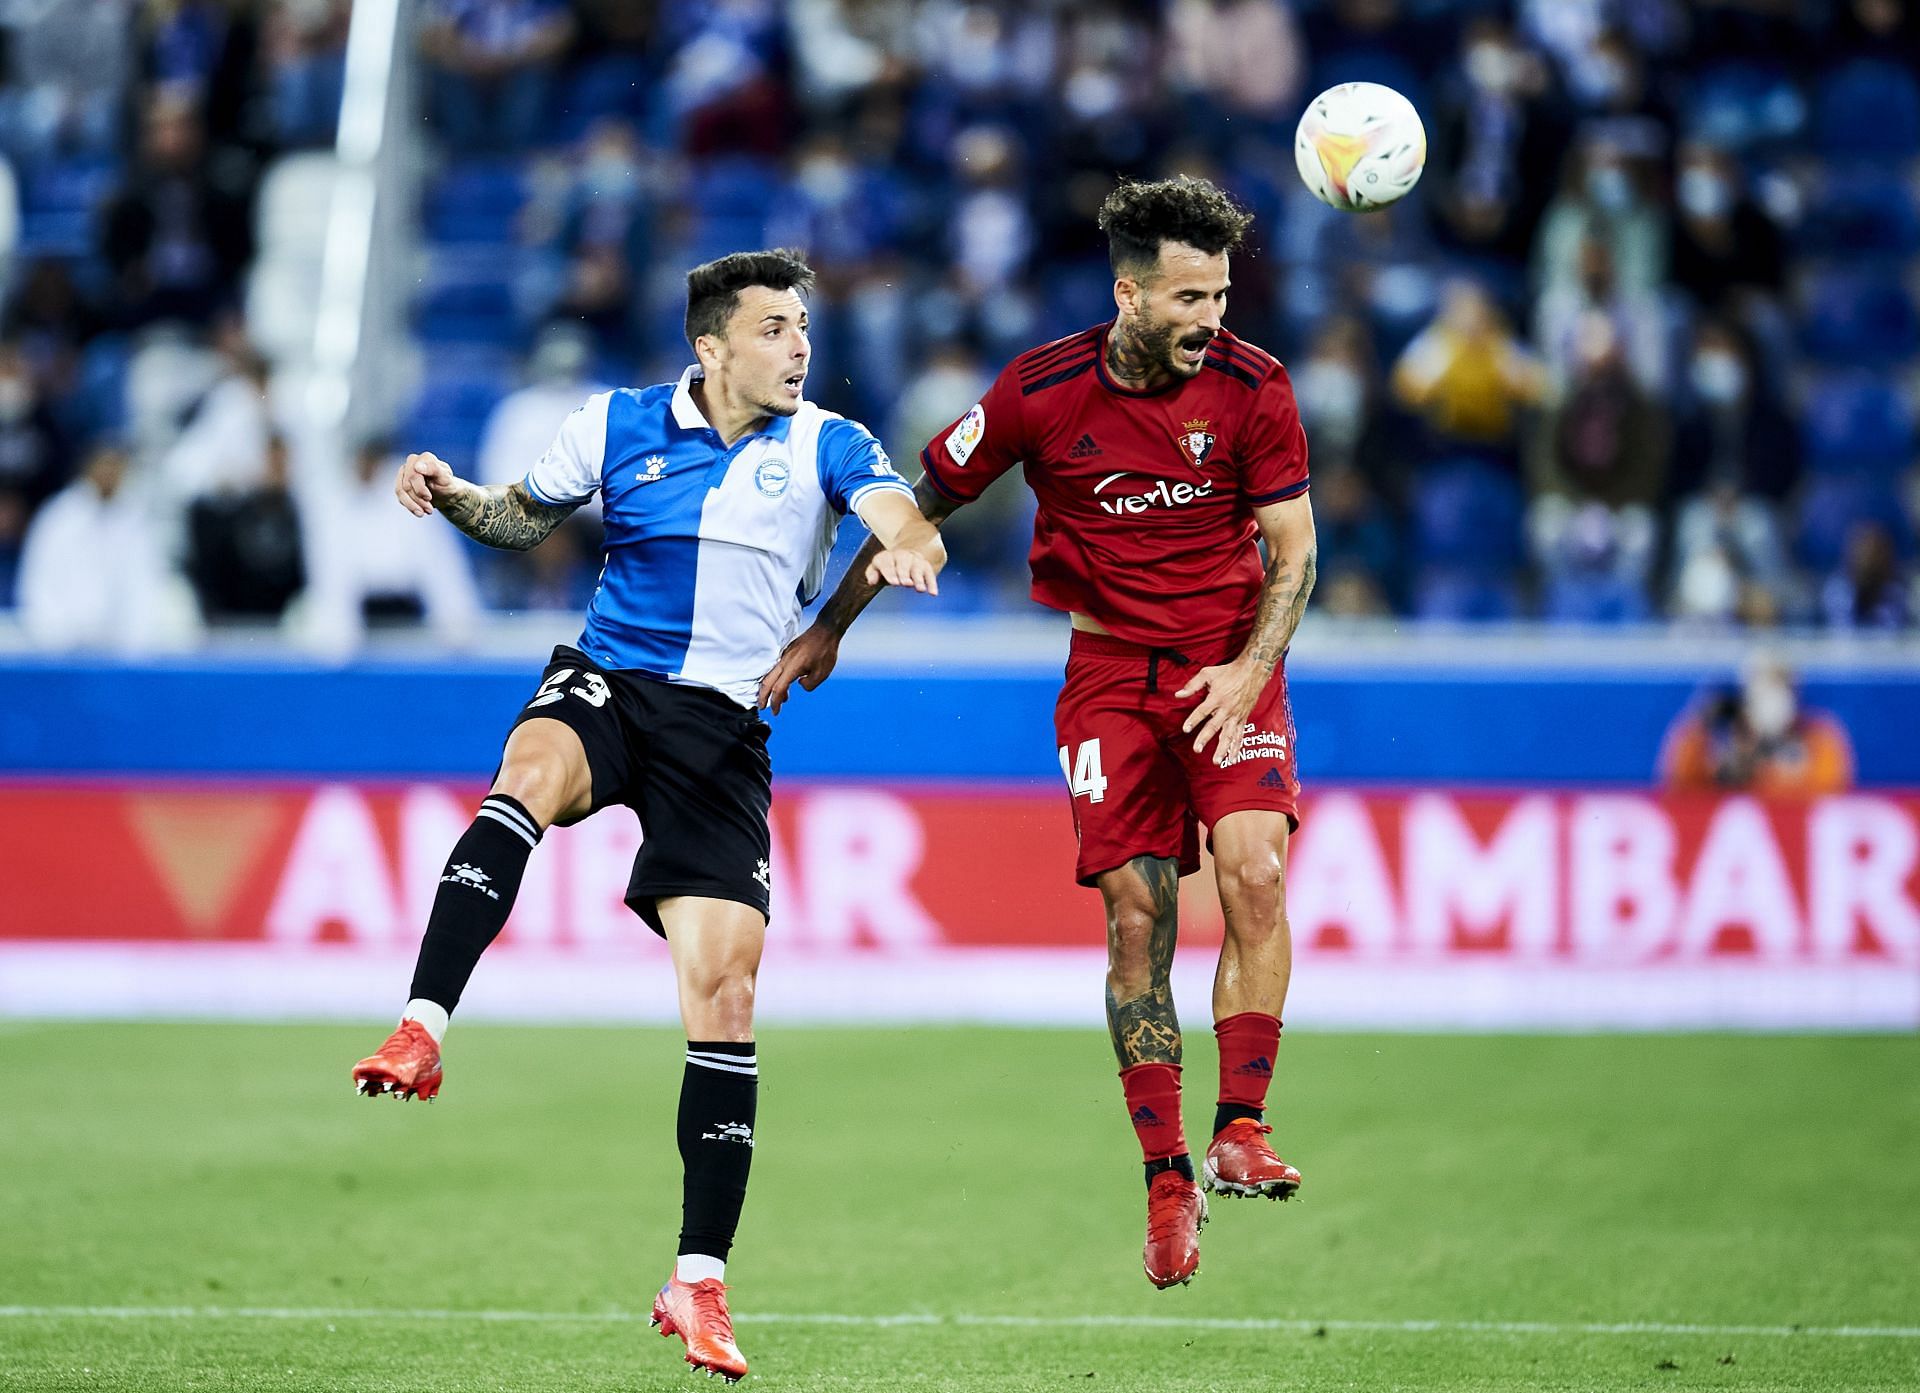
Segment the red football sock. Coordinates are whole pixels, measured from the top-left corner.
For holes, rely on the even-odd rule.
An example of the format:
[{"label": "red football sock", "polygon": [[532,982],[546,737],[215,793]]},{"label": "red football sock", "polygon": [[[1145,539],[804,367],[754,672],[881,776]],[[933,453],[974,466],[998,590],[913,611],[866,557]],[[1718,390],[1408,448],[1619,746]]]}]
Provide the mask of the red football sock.
[{"label": "red football sock", "polygon": [[1150,1164],[1184,1155],[1188,1152],[1181,1116],[1180,1067],[1169,1064],[1148,1062],[1122,1070],[1120,1076],[1131,1121],[1142,1147],[1143,1159]]},{"label": "red football sock", "polygon": [[1216,1022],[1215,1029],[1219,1051],[1220,1091],[1217,1103],[1223,1108],[1246,1109],[1256,1116],[1264,1111],[1282,1027],[1279,1018],[1260,1012],[1243,1012]]}]

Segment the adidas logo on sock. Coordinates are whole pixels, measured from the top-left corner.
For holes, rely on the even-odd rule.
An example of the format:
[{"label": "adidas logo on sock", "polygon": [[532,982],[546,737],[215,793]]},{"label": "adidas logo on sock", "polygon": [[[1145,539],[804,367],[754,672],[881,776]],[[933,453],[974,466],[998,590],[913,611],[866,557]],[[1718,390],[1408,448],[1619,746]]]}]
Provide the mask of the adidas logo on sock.
[{"label": "adidas logo on sock", "polygon": [[1234,1070],[1235,1074],[1256,1075],[1270,1078],[1272,1074],[1272,1062],[1267,1056],[1259,1056],[1244,1064],[1237,1066]]},{"label": "adidas logo on sock", "polygon": [[1258,786],[1269,789],[1280,789],[1286,786],[1285,777],[1278,766],[1273,766],[1258,782]]},{"label": "adidas logo on sock", "polygon": [[1068,453],[1070,459],[1083,459],[1103,454],[1090,432],[1083,434],[1071,448]]},{"label": "adidas logo on sock", "polygon": [[1136,1125],[1157,1125],[1160,1121],[1157,1115],[1150,1107],[1143,1105],[1131,1113],[1131,1121]]}]

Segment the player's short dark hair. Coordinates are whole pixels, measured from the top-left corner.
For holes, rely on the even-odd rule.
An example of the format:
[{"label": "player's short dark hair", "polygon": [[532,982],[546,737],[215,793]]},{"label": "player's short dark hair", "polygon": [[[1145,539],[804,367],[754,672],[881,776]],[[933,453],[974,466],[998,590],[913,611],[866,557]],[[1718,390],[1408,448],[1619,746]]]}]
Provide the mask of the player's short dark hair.
[{"label": "player's short dark hair", "polygon": [[1122,180],[1105,200],[1098,214],[1098,225],[1108,238],[1111,267],[1115,275],[1139,278],[1155,269],[1163,243],[1180,242],[1209,255],[1238,249],[1253,217],[1210,180],[1183,175],[1155,181]]},{"label": "player's short dark hair", "polygon": [[732,253],[696,267],[687,273],[686,339],[691,346],[702,335],[723,335],[728,318],[736,307],[739,291],[752,286],[762,286],[775,290],[794,290],[804,295],[813,287],[815,276],[798,251],[787,248]]}]

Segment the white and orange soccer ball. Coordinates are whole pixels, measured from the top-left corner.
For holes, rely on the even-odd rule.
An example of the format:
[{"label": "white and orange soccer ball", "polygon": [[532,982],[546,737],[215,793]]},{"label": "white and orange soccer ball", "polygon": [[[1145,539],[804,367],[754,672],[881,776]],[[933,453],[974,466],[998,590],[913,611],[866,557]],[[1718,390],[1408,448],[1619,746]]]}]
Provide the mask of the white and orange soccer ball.
[{"label": "white and orange soccer ball", "polygon": [[1310,102],[1297,127],[1295,142],[1296,163],[1302,179],[1317,199],[1341,211],[1372,211],[1397,201],[1414,187],[1423,172],[1428,147],[1424,127],[1411,101],[1394,89],[1376,83],[1350,82],[1327,89]]}]

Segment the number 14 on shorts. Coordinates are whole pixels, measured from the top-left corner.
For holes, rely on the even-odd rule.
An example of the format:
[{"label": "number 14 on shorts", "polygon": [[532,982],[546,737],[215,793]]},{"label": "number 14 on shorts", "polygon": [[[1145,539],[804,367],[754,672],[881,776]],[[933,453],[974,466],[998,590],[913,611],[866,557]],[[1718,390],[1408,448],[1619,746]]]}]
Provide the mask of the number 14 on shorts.
[{"label": "number 14 on shorts", "polygon": [[1109,781],[1102,771],[1100,740],[1096,738],[1082,742],[1070,757],[1070,747],[1062,745],[1058,753],[1063,775],[1068,780],[1071,797],[1087,796],[1091,803],[1102,803]]}]

